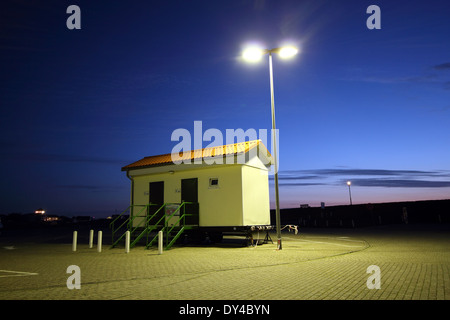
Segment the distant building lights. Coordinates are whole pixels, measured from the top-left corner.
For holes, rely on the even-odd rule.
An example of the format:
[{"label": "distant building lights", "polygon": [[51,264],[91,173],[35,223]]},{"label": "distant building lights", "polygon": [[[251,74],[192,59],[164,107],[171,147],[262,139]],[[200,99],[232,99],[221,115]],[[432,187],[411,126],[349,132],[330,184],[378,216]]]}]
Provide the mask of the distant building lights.
[{"label": "distant building lights", "polygon": [[49,217],[45,217],[44,216],[43,221],[48,222],[55,222],[60,221],[60,218],[56,216],[47,216]]}]

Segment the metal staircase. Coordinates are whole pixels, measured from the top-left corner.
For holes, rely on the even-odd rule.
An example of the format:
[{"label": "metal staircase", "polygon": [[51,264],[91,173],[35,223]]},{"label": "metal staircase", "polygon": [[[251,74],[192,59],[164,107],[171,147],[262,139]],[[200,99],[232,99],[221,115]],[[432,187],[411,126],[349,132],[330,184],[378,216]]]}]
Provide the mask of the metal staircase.
[{"label": "metal staircase", "polygon": [[[183,233],[186,230],[198,228],[198,203],[188,202],[182,202],[181,204],[177,203],[165,203],[155,210],[154,213],[150,214],[150,207],[159,205],[152,204],[142,205],[131,205],[110,223],[112,237],[111,248],[116,247],[119,243],[125,239],[126,231],[130,231],[130,235],[133,240],[130,243],[130,248],[132,248],[143,239],[145,239],[145,247],[148,249],[157,242],[159,230],[163,232],[165,250],[170,249]],[[128,211],[130,216],[125,218]]]}]

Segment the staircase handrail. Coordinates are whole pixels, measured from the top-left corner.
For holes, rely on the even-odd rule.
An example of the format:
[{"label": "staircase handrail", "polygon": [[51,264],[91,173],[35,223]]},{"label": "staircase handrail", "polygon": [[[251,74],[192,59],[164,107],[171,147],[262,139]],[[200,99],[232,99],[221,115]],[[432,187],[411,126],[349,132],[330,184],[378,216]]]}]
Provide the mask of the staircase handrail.
[{"label": "staircase handrail", "polygon": [[[114,225],[117,220],[121,218],[124,213],[128,211],[132,206],[130,205],[112,221],[109,225],[110,228],[114,229]],[[127,218],[126,221],[128,220]],[[122,225],[119,227],[120,228]]]},{"label": "staircase handrail", "polygon": [[[114,247],[119,241],[125,237],[126,232],[123,232],[120,237],[116,240],[114,240],[114,237],[117,232],[122,229],[125,225],[127,226],[127,230],[125,231],[130,231],[131,234],[136,228],[132,230],[132,224],[135,218],[138,217],[143,217],[145,216],[140,216],[140,213],[149,206],[148,203],[147,205],[131,205],[110,223],[110,225],[112,236],[112,243],[111,247]],[[130,210],[130,215],[119,227],[115,228],[114,229],[114,224],[126,211]],[[142,207],[137,213],[137,214],[131,216],[131,211],[130,209],[134,207],[141,207],[142,206]],[[142,221],[137,225],[139,226],[142,222]]]},{"label": "staircase handrail", "polygon": [[[171,219],[175,214],[177,212],[183,207],[187,204],[193,204],[193,202],[184,202],[184,201],[168,216],[164,216],[157,222],[159,223],[162,219],[163,218],[165,218],[165,222],[164,225],[161,229],[161,231],[165,232],[166,230],[166,236],[172,231],[176,224],[177,223],[179,222],[187,216],[183,211],[183,213],[178,220],[172,227],[168,232],[168,225],[167,221]],[[147,247],[151,246],[158,236],[158,234],[157,234],[152,238],[151,242],[147,242],[146,248]],[[149,232],[156,228],[154,224],[149,231]],[[179,204],[177,203],[166,203],[166,205],[169,204]]]},{"label": "staircase handrail", "polygon": [[[147,232],[147,234],[156,227],[155,226],[159,224],[164,217],[164,215],[157,221],[155,225],[150,225],[149,222],[158,214],[160,210],[165,207],[167,203],[165,203],[159,207],[157,211],[150,216],[148,216],[145,220],[145,228],[141,232],[134,240],[130,245],[130,247],[133,247]],[[136,230],[138,226],[131,231],[133,232]],[[158,205],[156,204],[149,204],[148,206],[154,205]]]}]

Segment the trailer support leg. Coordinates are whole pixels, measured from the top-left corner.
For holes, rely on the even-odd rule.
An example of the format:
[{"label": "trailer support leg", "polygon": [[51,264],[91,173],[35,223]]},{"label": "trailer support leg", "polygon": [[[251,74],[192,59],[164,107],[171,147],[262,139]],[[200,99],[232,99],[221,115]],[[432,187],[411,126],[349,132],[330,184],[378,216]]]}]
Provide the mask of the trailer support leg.
[{"label": "trailer support leg", "polygon": [[262,243],[266,244],[270,241],[273,245],[273,242],[270,236],[269,231],[266,231],[266,235],[264,239],[264,242]]}]

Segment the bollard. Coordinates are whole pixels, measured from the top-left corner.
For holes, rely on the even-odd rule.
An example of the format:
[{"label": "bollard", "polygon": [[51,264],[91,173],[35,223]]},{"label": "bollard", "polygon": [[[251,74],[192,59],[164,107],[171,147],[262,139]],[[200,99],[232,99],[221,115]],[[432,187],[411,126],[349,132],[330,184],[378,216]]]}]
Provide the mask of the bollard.
[{"label": "bollard", "polygon": [[77,249],[77,231],[74,231],[73,234],[73,238],[72,251],[74,251],[74,253]]},{"label": "bollard", "polygon": [[130,231],[126,231],[125,236],[126,236],[125,243],[125,252],[128,253],[129,253],[130,249]]},{"label": "bollard", "polygon": [[100,252],[102,251],[102,231],[98,231],[98,238],[97,251]]},{"label": "bollard", "polygon": [[93,242],[94,234],[94,230],[91,229],[90,231],[89,238],[89,248],[93,248]]},{"label": "bollard", "polygon": [[163,253],[163,233],[164,232],[160,231],[158,233],[158,253],[161,254]]},{"label": "bollard", "polygon": [[405,207],[403,207],[402,212],[402,219],[405,224],[408,224],[408,215],[407,208]]}]

